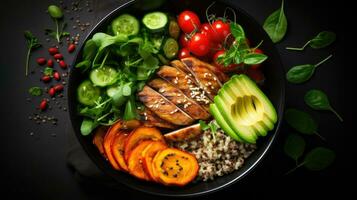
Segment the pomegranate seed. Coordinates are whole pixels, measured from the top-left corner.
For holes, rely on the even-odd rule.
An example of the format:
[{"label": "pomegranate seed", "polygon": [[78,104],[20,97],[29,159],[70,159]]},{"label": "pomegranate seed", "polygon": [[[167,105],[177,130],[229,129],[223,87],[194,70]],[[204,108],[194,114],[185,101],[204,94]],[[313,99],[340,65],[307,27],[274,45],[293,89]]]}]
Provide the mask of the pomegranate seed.
[{"label": "pomegranate seed", "polygon": [[38,58],[37,58],[36,62],[40,65],[45,65],[46,63],[46,59],[42,57]]},{"label": "pomegranate seed", "polygon": [[59,63],[60,67],[64,69],[67,68],[67,65],[62,59]]},{"label": "pomegranate seed", "polygon": [[52,97],[55,95],[56,91],[54,87],[52,87],[48,90],[48,94]]},{"label": "pomegranate seed", "polygon": [[55,54],[54,57],[56,60],[62,60],[63,59],[63,55],[58,53],[59,54]]},{"label": "pomegranate seed", "polygon": [[69,53],[71,53],[75,51],[76,47],[74,44],[70,44],[68,47],[68,49],[67,49]]},{"label": "pomegranate seed", "polygon": [[43,112],[47,107],[47,100],[45,99],[43,99],[40,104],[40,108]]},{"label": "pomegranate seed", "polygon": [[51,77],[47,75],[44,75],[41,79],[42,81],[46,83],[50,81],[51,79]]},{"label": "pomegranate seed", "polygon": [[53,67],[54,63],[52,59],[48,59],[50,60],[47,60],[47,66],[49,67]]},{"label": "pomegranate seed", "polygon": [[65,87],[61,84],[58,84],[53,87],[57,93],[58,92],[59,92],[63,90],[64,88]]},{"label": "pomegranate seed", "polygon": [[50,54],[50,55],[54,55],[58,53],[59,53],[58,49],[54,47],[50,48],[48,50]]},{"label": "pomegranate seed", "polygon": [[58,81],[59,80],[61,79],[60,74],[58,72],[54,72],[53,74],[53,78]]}]

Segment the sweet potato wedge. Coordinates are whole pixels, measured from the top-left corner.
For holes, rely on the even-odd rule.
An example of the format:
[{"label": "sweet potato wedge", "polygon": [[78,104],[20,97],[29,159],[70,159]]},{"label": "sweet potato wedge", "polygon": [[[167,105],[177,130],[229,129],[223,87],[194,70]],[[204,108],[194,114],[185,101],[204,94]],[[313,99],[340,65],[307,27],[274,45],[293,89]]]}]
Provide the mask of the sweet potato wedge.
[{"label": "sweet potato wedge", "polygon": [[183,186],[194,180],[198,173],[199,167],[197,160],[194,156],[189,153],[183,151],[175,148],[167,148],[158,152],[155,156],[152,163],[154,172],[158,173],[158,177],[161,183],[165,185],[170,185]]},{"label": "sweet potato wedge", "polygon": [[141,154],[145,148],[153,142],[152,140],[144,140],[139,143],[129,154],[128,161],[127,159],[128,170],[130,174],[142,180],[146,180],[147,181],[151,180],[144,170],[142,163],[142,159]]},{"label": "sweet potato wedge", "polygon": [[159,182],[158,176],[155,172],[152,167],[152,161],[157,152],[158,152],[167,148],[168,148],[166,144],[160,141],[153,141],[143,150],[141,154],[142,160],[142,165],[144,170],[149,177],[153,180],[157,182]]},{"label": "sweet potato wedge", "polygon": [[146,140],[160,141],[164,142],[164,138],[160,131],[156,128],[152,127],[139,127],[131,132],[125,142],[124,151],[124,157],[127,162],[131,152],[141,141]]},{"label": "sweet potato wedge", "polygon": [[168,133],[164,135],[164,136],[166,140],[176,142],[188,140],[192,139],[198,136],[203,132],[200,126],[200,124],[196,124],[176,130]]},{"label": "sweet potato wedge", "polygon": [[95,131],[92,142],[93,142],[93,143],[98,149],[101,154],[106,157],[104,150],[103,144],[105,135],[106,135],[108,129],[109,128],[105,126],[102,126],[98,127]]},{"label": "sweet potato wedge", "polygon": [[122,131],[118,132],[112,142],[111,147],[112,152],[113,156],[116,161],[116,162],[123,171],[128,171],[128,168],[124,158],[124,145],[128,135],[130,132],[126,130],[120,130]]},{"label": "sweet potato wedge", "polygon": [[108,160],[114,169],[119,170],[120,170],[120,168],[115,159],[112,153],[111,146],[112,143],[117,134],[120,130],[122,126],[122,121],[118,121],[109,128],[104,138],[103,145],[105,154]]}]

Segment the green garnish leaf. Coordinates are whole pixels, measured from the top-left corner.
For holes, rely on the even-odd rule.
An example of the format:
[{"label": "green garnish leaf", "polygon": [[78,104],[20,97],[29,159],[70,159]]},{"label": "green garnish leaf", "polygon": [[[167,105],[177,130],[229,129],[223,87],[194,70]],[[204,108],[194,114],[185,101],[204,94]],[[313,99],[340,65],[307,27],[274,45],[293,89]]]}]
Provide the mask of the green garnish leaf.
[{"label": "green garnish leaf", "polygon": [[43,92],[41,88],[39,87],[31,87],[29,90],[29,94],[33,96],[41,96]]},{"label": "green garnish leaf", "polygon": [[276,43],[282,40],[286,33],[287,27],[287,20],[284,11],[284,0],[282,0],[281,7],[270,15],[265,21],[263,27],[274,43]]},{"label": "green garnish leaf", "polygon": [[83,120],[80,128],[81,132],[82,135],[86,136],[90,134],[99,124],[97,123],[93,120],[87,118],[83,118],[85,119]]},{"label": "green garnish leaf", "polygon": [[232,22],[231,24],[230,22],[230,29],[232,34],[236,39],[241,38],[245,38],[245,35],[244,30],[241,25]]},{"label": "green garnish leaf", "polygon": [[304,163],[304,167],[312,171],[319,171],[324,169],[331,165],[335,159],[336,155],[335,152],[329,149],[322,147],[319,147],[315,148],[308,153],[307,154],[303,162]]},{"label": "green garnish leaf", "polygon": [[47,67],[43,70],[43,74],[48,76],[52,77],[54,72],[53,68]]},{"label": "green garnish leaf", "polygon": [[208,124],[204,121],[203,120],[199,120],[199,123],[202,130],[205,131],[209,129],[209,128]]},{"label": "green garnish leaf", "polygon": [[265,61],[268,57],[266,55],[262,54],[252,53],[250,53],[244,56],[244,64],[251,65],[260,64]]},{"label": "green garnish leaf", "polygon": [[336,35],[334,32],[328,31],[322,31],[312,39],[306,42],[301,48],[291,47],[286,47],[286,49],[291,50],[301,51],[305,49],[308,45],[312,48],[316,49],[320,49],[328,46],[332,44],[336,39]]},{"label": "green garnish leaf", "polygon": [[297,164],[298,159],[303,155],[305,148],[306,144],[304,139],[299,135],[295,134],[289,134],[285,142],[284,146],[284,150],[285,154],[294,159]]},{"label": "green garnish leaf", "polygon": [[42,46],[38,41],[38,39],[29,31],[25,31],[24,34],[24,36],[27,42],[28,51],[27,52],[25,68],[25,75],[28,76],[29,66],[29,61],[31,54],[32,51]]}]

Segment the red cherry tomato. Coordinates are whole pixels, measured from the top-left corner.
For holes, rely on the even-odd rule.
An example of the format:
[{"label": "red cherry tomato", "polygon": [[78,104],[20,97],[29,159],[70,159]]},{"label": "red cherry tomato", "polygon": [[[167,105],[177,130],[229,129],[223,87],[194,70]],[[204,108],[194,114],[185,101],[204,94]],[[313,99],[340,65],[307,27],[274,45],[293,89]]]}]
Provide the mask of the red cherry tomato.
[{"label": "red cherry tomato", "polygon": [[247,69],[245,73],[248,76],[258,84],[263,84],[263,83],[265,79],[265,77],[261,70],[257,69]]},{"label": "red cherry tomato", "polygon": [[[255,65],[251,65],[250,68],[252,69],[256,69],[260,68],[261,64],[257,64]],[[263,54],[263,51],[259,49],[255,49],[254,52],[254,53],[259,54]]]},{"label": "red cherry tomato", "polygon": [[213,61],[215,66],[220,70],[223,72],[231,72],[237,70],[237,68],[240,68],[238,67],[243,65],[241,64],[231,64],[227,66],[222,65],[224,64],[219,63],[217,59],[225,54],[225,51],[223,50],[221,50],[217,52],[216,53],[213,57]]},{"label": "red cherry tomato", "polygon": [[229,23],[226,23],[221,20],[217,20],[212,24],[213,30],[217,35],[217,39],[219,42],[223,42],[226,38],[231,32]]},{"label": "red cherry tomato", "polygon": [[193,35],[188,44],[188,49],[189,47],[190,52],[197,56],[204,56],[208,54],[210,50],[210,41],[207,35],[205,35],[201,33],[197,33]]},{"label": "red cherry tomato", "polygon": [[201,32],[203,34],[207,35],[212,42],[219,43],[221,42],[218,35],[213,29],[212,25],[209,24],[209,23],[205,23],[201,25],[200,33]]},{"label": "red cherry tomato", "polygon": [[199,17],[194,12],[186,10],[186,11],[181,12],[179,16],[178,17],[178,22],[179,26],[184,33],[190,33],[196,29],[200,29],[201,24],[200,21]]},{"label": "red cherry tomato", "polygon": [[187,38],[185,34],[181,34],[180,38],[179,39],[179,44],[181,48],[184,48],[188,46],[189,39]]},{"label": "red cherry tomato", "polygon": [[192,56],[190,54],[190,53],[189,49],[185,48],[181,48],[183,49],[180,49],[178,54],[178,58],[181,59]]}]

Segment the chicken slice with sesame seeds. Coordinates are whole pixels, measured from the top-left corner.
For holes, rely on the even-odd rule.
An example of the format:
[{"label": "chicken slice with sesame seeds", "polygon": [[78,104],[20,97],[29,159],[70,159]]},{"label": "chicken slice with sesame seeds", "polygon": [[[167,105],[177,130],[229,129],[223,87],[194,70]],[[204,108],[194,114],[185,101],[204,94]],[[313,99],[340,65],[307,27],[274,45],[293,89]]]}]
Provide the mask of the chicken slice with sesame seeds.
[{"label": "chicken slice with sesame seeds", "polygon": [[150,87],[145,85],[141,92],[138,93],[139,98],[142,103],[149,109],[158,116],[162,119],[176,125],[189,125],[193,123],[194,119],[192,118],[186,113],[179,108],[174,104],[159,93],[154,90]]},{"label": "chicken slice with sesame seeds", "polygon": [[139,113],[141,119],[139,119],[143,122],[144,126],[151,127],[156,127],[170,129],[176,129],[177,127],[177,126],[164,120],[159,117],[149,109],[146,106],[145,109]]},{"label": "chicken slice with sesame seeds", "polygon": [[196,102],[190,98],[189,98],[179,89],[173,85],[166,81],[160,78],[158,78],[150,81],[148,84],[150,87],[158,92],[185,112],[189,115],[195,120],[200,119],[207,119],[210,117],[210,113],[208,112],[204,109]]}]

